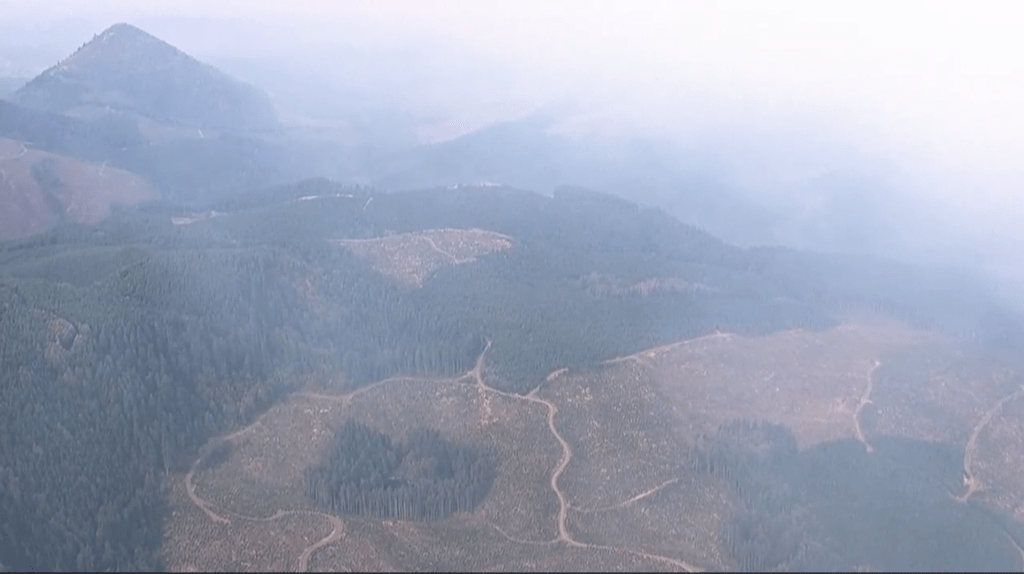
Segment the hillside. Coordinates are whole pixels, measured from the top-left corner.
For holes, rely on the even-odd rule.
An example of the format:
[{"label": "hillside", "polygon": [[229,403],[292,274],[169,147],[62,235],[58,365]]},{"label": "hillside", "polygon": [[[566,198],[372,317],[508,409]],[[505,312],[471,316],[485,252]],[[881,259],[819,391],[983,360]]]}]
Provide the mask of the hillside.
[{"label": "hillside", "polygon": [[0,215],[0,240],[16,238],[40,232],[60,222],[96,223],[106,216],[114,204],[131,205],[156,198],[155,190],[143,178],[105,164],[91,164],[68,157],[30,149],[19,141],[0,138],[0,203],[4,208]]},{"label": "hillside", "polygon": [[[759,240],[777,222],[722,183],[715,171],[648,142],[580,139],[551,131],[552,119],[540,114],[405,151],[385,133],[346,142],[316,127],[280,129],[267,96],[132,26],[118,23],[0,103],[0,571],[82,570],[267,571],[753,571],[1024,570],[1024,317],[1007,308],[988,283],[964,269],[905,264],[877,257],[740,245]],[[856,208],[860,189],[885,182],[835,171],[807,180],[832,198],[794,217],[805,242],[826,247],[831,234],[866,244],[878,229],[830,226]],[[707,230],[715,226],[740,230],[728,241]],[[368,114],[367,133],[388,123]]]},{"label": "hillside", "polygon": [[128,24],[118,24],[99,34],[53,68],[47,70],[0,103],[0,137],[19,140],[29,148],[114,167],[138,175],[154,187],[163,199],[178,203],[206,204],[243,191],[318,175],[350,176],[371,152],[359,146],[305,132],[281,130],[268,97],[259,90],[231,78],[158,39]]},{"label": "hillside", "polygon": [[208,202],[247,189],[286,179],[290,176],[307,171],[288,152],[288,143],[228,133],[199,138],[193,133],[154,137],[144,134],[138,121],[125,114],[107,114],[101,117],[85,119],[34,109],[0,100],[0,137],[20,141],[29,149],[75,158],[89,163],[102,164],[133,173],[147,181],[164,199],[176,202]]},{"label": "hillside", "polygon": [[20,140],[30,147],[53,153],[72,156],[85,161],[101,161],[115,159],[121,150],[148,144],[135,122],[128,118],[112,114],[99,118],[86,120],[18,105],[4,100],[0,100],[0,137]]},{"label": "hillside", "polygon": [[190,57],[172,46],[128,24],[116,24],[93,38],[68,57],[30,81],[8,97],[13,102],[33,108],[85,117],[90,117],[112,111],[136,115],[164,124],[204,129],[221,129],[235,131],[271,130],[278,127],[274,109],[266,94]]},{"label": "hillside", "polygon": [[0,77],[0,98],[5,97],[24,85],[28,82],[29,78],[11,77]]},{"label": "hillside", "polygon": [[431,186],[445,186],[477,182],[495,182],[546,193],[565,185],[579,185],[617,194],[645,204],[661,206],[678,219],[727,235],[730,241],[741,244],[774,244],[771,228],[779,217],[746,200],[710,165],[683,159],[685,155],[659,149],[656,144],[638,139],[622,141],[586,136],[573,137],[557,131],[557,119],[540,112],[522,119],[498,123],[440,143],[425,145],[372,158],[353,172],[384,188],[405,190]]},{"label": "hillside", "polygon": [[[787,427],[803,450],[792,468],[842,468],[852,439],[892,454],[909,447],[877,433],[943,443],[940,460],[965,452],[968,477],[995,486],[1012,471],[991,457],[989,439],[934,432],[937,410],[914,410],[890,379],[859,391],[873,360],[917,373],[921,393],[935,393],[940,381],[982,377],[970,387],[983,411],[1012,391],[1005,373],[1018,371],[1020,337],[1003,337],[1004,354],[962,343],[988,336],[984,313],[993,305],[983,289],[945,271],[921,278],[916,270],[870,261],[817,260],[799,252],[753,252],[733,247],[658,212],[585,189],[567,189],[551,197],[505,187],[439,189],[393,194],[313,180],[237,197],[196,213],[161,202],[119,211],[95,225],[63,224],[35,236],[0,244],[0,323],[2,364],[0,508],[3,564],[10,569],[199,568],[343,568],[598,568],[727,568],[774,564],[812,568],[904,565],[865,541],[864,551],[837,552],[843,526],[825,521],[831,512],[809,470],[793,479],[798,498],[783,498],[789,521],[764,523],[771,536],[814,537],[827,549],[763,556],[757,544],[736,546],[733,530],[763,521],[758,481],[734,493],[719,473],[705,473],[700,448],[718,432],[736,449],[735,420],[764,419]],[[1012,487],[997,500],[978,494],[971,506],[937,506],[942,521],[966,511],[989,548],[993,568],[1014,563],[1001,532],[1014,528]],[[956,364],[921,371],[893,352],[939,339],[956,346]],[[641,510],[652,513],[656,544],[637,538]],[[944,414],[968,430],[982,416],[969,408]],[[934,479],[956,492],[947,462]],[[353,456],[364,470],[337,474]]]}]

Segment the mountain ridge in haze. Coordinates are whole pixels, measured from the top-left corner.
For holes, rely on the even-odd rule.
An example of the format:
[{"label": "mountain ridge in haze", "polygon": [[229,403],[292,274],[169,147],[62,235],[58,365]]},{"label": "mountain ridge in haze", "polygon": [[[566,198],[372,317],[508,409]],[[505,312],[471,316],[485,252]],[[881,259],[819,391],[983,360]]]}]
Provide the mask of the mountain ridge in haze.
[{"label": "mountain ridge in haze", "polygon": [[118,23],[97,35],[71,55],[27,83],[10,96],[10,100],[25,106],[73,115],[88,115],[107,112],[126,112],[167,124],[188,127],[248,131],[274,130],[279,126],[270,98],[259,89],[230,77],[210,65],[202,63],[167,43],[130,24]]},{"label": "mountain ridge in haze", "polygon": [[292,179],[292,171],[302,171],[284,163],[287,157],[302,157],[286,145],[273,105],[265,92],[231,77],[138,28],[116,23],[0,102],[0,136],[24,143],[26,147],[130,171],[147,180],[165,199],[180,201],[215,198],[219,195]]}]

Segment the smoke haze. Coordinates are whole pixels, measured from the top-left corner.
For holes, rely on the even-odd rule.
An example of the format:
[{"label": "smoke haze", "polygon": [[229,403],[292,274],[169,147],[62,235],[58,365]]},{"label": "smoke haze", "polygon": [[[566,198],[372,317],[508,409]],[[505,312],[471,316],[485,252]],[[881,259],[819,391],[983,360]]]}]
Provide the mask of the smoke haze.
[{"label": "smoke haze", "polygon": [[[901,3],[868,2],[844,7],[804,4],[633,2],[628,3],[552,2],[163,2],[81,1],[74,4],[17,0],[6,3],[0,54],[12,70],[35,73],[116,20],[136,24],[205,61],[267,89],[292,119],[341,120],[355,108],[391,114],[416,129],[401,128],[406,141],[431,142],[457,136],[496,121],[516,119],[542,108],[559,110],[559,132],[579,138],[628,137],[669,143],[680,163],[699,164],[725,186],[776,216],[775,241],[798,246],[858,250],[864,235],[885,234],[871,249],[895,257],[980,266],[1003,280],[1017,279],[1024,206],[1021,196],[1024,75],[1018,66],[1020,14],[999,4]],[[807,221],[825,209],[850,211],[850,226],[832,225],[828,242],[807,231]],[[823,196],[834,197],[838,188],[845,195],[838,207],[822,207]],[[40,49],[13,51],[28,39]],[[712,230],[732,239],[728,229]]]}]

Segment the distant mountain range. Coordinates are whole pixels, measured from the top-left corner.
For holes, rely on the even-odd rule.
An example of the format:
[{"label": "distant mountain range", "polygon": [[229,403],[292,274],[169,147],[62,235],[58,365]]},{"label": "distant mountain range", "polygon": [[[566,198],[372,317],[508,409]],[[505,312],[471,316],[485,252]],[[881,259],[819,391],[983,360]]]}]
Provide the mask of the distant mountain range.
[{"label": "distant mountain range", "polygon": [[[32,148],[117,167],[145,178],[166,200],[199,205],[269,185],[318,176],[395,191],[494,181],[547,194],[562,185],[580,185],[662,208],[686,223],[705,229],[728,241],[744,246],[779,244],[839,251],[895,254],[899,245],[898,230],[912,225],[893,206],[884,181],[847,172],[799,183],[790,195],[819,198],[818,203],[762,202],[730,182],[730,174],[704,159],[648,142],[566,136],[556,128],[563,118],[549,109],[517,120],[496,123],[437,144],[417,145],[393,134],[413,129],[387,114],[348,109],[345,113],[363,118],[331,134],[315,126],[281,125],[267,93],[228,76],[130,24],[115,24],[63,60],[0,101],[0,136],[21,141]],[[358,103],[341,101],[340,107],[354,108]]]}]

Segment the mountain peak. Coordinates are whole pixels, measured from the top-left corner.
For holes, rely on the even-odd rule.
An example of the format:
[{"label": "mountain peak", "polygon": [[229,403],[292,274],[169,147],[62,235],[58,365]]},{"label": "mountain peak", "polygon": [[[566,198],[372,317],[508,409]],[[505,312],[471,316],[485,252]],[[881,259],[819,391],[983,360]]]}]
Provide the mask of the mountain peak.
[{"label": "mountain peak", "polygon": [[101,33],[96,35],[97,39],[105,40],[115,36],[124,36],[161,41],[160,40],[141,29],[125,22],[120,22],[112,25]]},{"label": "mountain peak", "polygon": [[200,64],[173,46],[135,26],[125,23],[117,23],[98,34],[52,68],[43,72],[42,76],[56,74],[77,68],[85,68],[88,73],[90,64],[98,61],[102,65],[116,64],[137,68],[153,68],[167,60],[178,58],[184,58]]},{"label": "mountain peak", "polygon": [[96,44],[108,44],[111,42],[120,42],[124,45],[128,46],[137,45],[145,43],[155,46],[159,46],[163,48],[178,51],[176,48],[143,30],[130,24],[121,22],[123,23],[116,23],[94,37],[93,41],[89,42],[85,46]]},{"label": "mountain peak", "polygon": [[11,99],[23,105],[61,113],[76,114],[102,112],[117,112],[140,116],[165,124],[241,131],[272,129],[278,124],[269,96],[256,88],[232,78],[209,65],[202,63],[162,40],[130,24],[117,23],[98,34],[68,57],[44,72],[13,94]]}]

